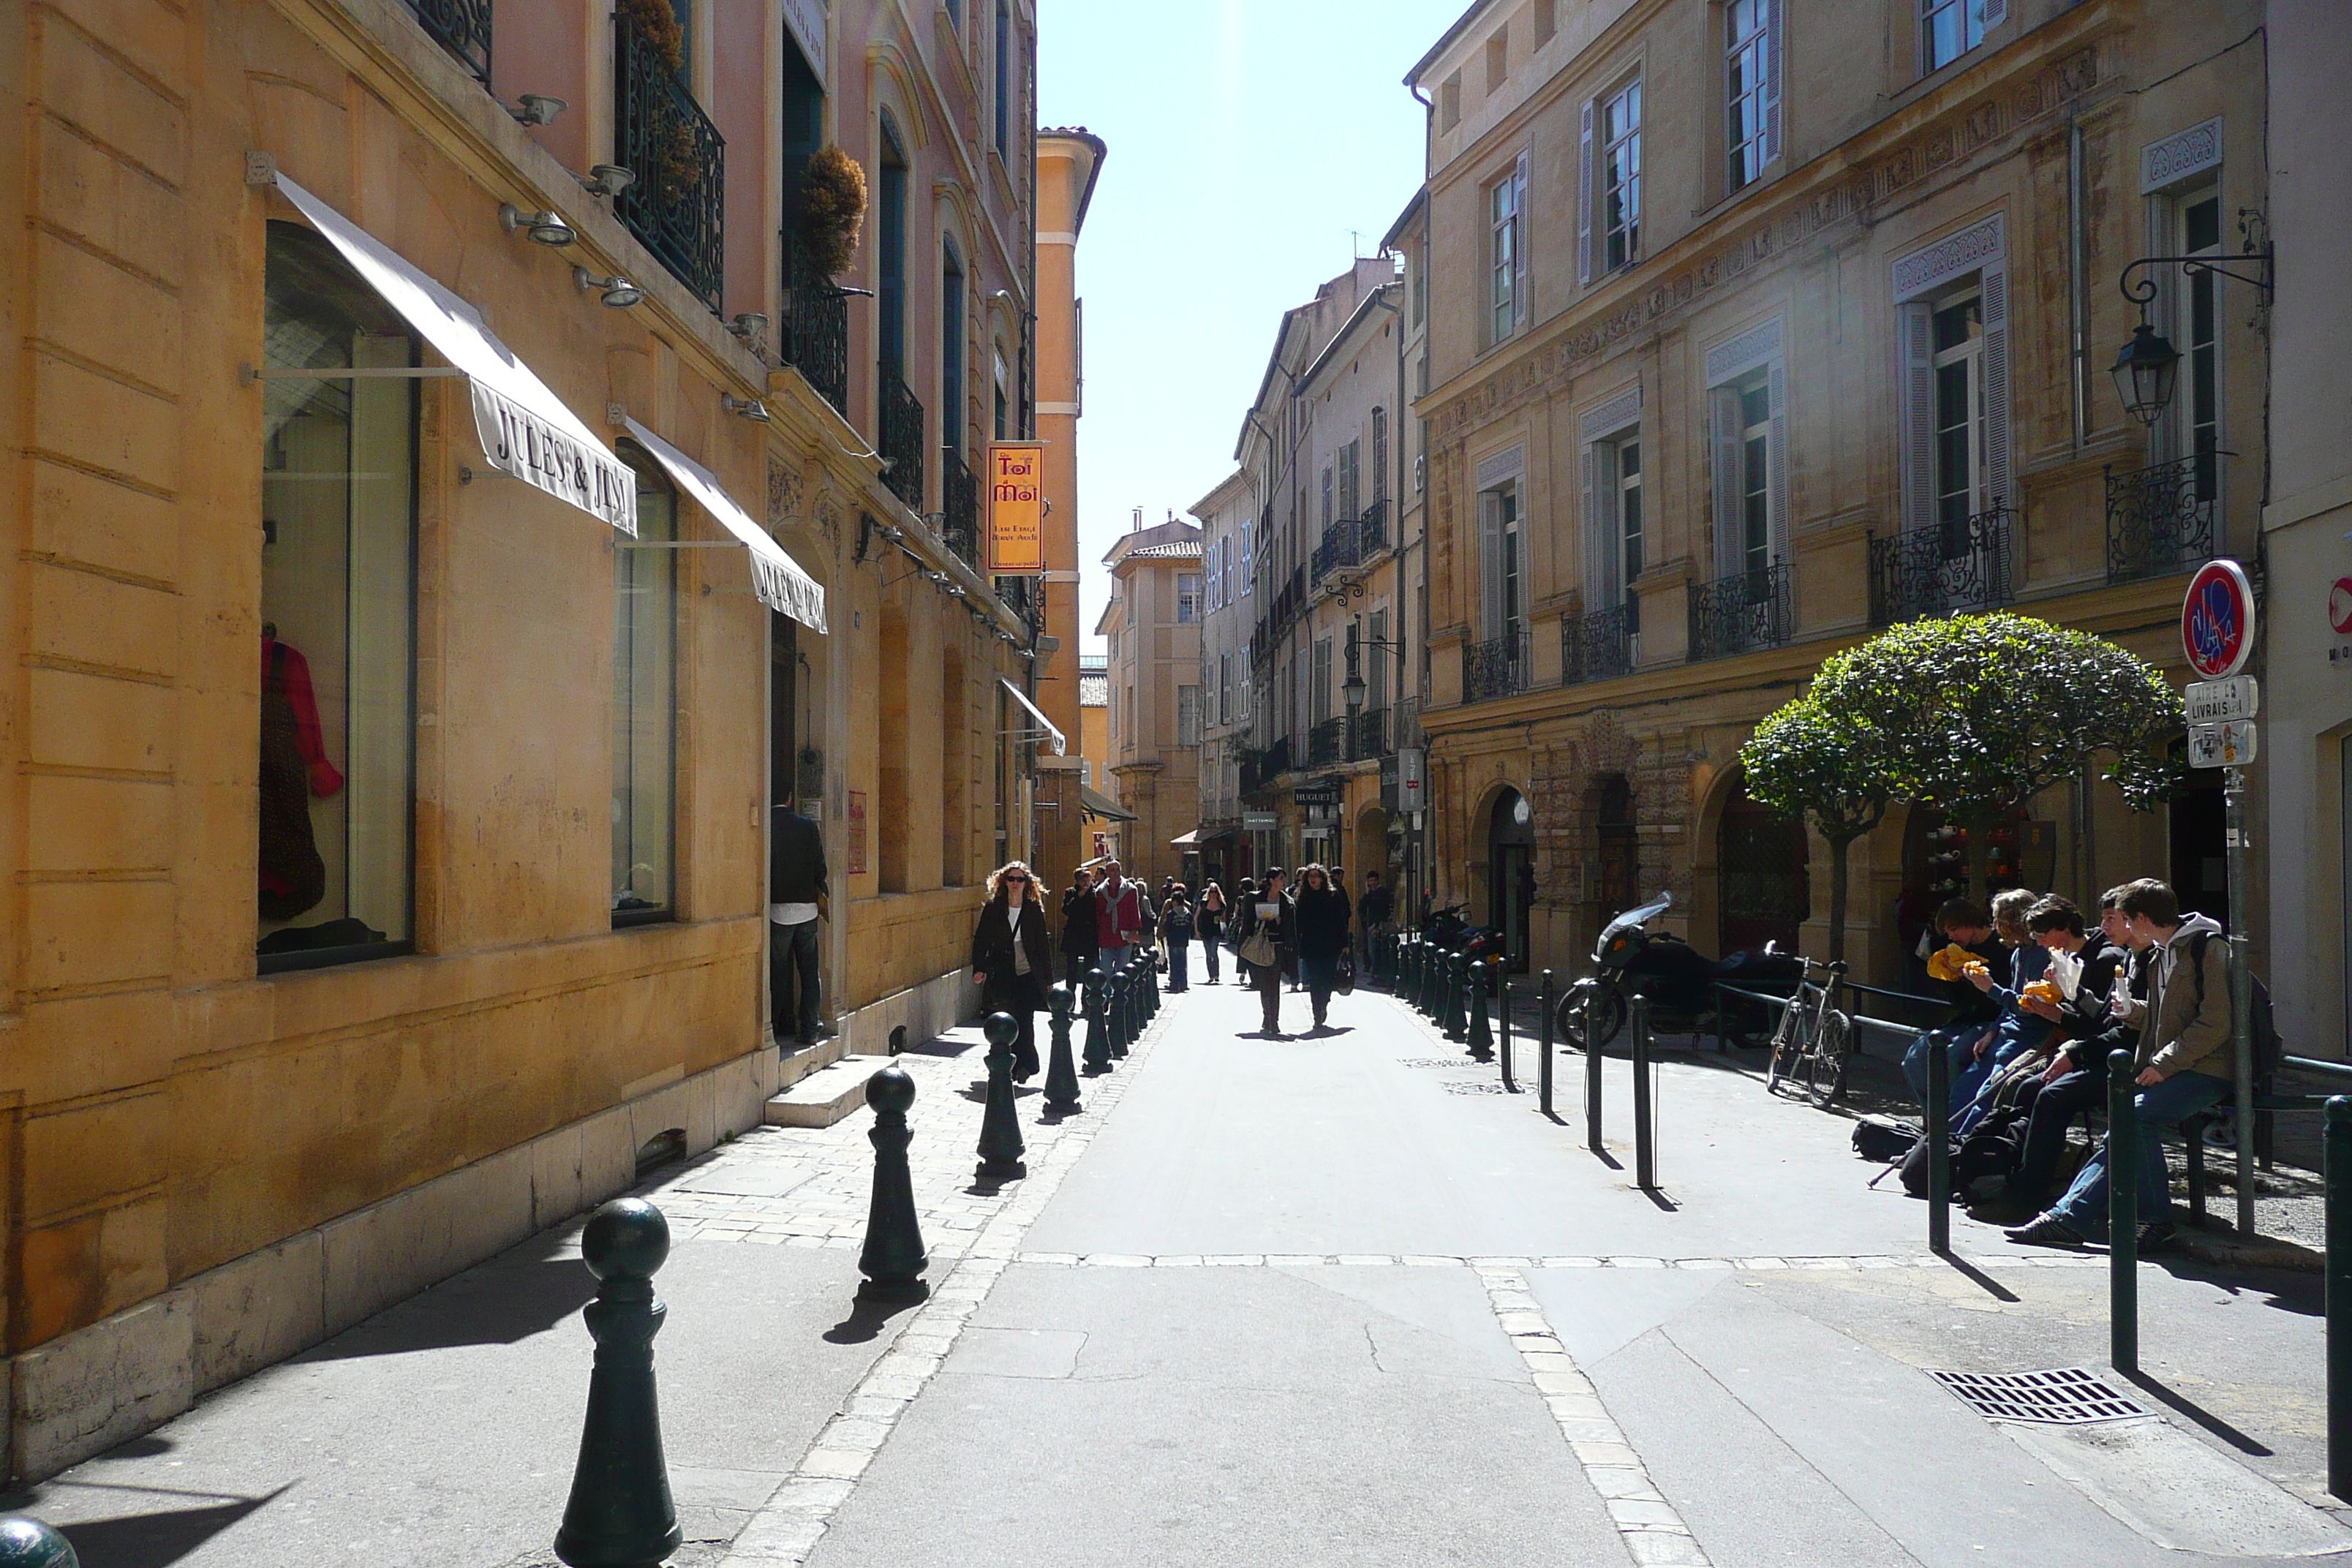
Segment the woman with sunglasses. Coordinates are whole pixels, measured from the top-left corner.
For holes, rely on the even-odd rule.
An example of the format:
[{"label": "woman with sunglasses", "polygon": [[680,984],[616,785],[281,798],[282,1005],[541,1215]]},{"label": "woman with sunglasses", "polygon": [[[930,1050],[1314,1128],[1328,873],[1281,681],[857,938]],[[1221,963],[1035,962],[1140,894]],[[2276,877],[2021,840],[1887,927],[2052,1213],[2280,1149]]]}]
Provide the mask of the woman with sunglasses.
[{"label": "woman with sunglasses", "polygon": [[989,897],[981,912],[971,943],[971,963],[974,983],[982,987],[984,1011],[1012,1014],[1019,1026],[1013,1076],[1017,1081],[1028,1079],[1040,1068],[1034,1032],[1034,1013],[1045,1005],[1045,993],[1053,973],[1053,952],[1040,892],[1027,865],[1014,860],[992,873],[988,881]]}]

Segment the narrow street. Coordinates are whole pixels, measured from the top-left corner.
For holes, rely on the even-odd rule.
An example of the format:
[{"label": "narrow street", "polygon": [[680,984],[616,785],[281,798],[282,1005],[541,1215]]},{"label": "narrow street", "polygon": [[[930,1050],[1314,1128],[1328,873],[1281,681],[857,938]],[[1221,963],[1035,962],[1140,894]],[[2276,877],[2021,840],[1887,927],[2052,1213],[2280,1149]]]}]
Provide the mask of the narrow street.
[{"label": "narrow street", "polygon": [[[2146,1384],[2115,1384],[2149,1416],[2085,1429],[1989,1422],[1927,1374],[2104,1366],[2105,1258],[2023,1251],[1958,1218],[1955,1260],[1924,1253],[1924,1209],[1849,1153],[1846,1120],[1769,1097],[1743,1058],[1671,1054],[1660,1070],[1660,1195],[1633,1189],[1625,1064],[1610,1063],[1611,1159],[1581,1147],[1580,1061],[1560,1064],[1559,1125],[1538,1113],[1534,1051],[1522,1041],[1517,1097],[1396,1003],[1368,991],[1337,1002],[1323,1037],[1257,1039],[1255,996],[1229,984],[1176,996],[1116,1073],[1086,1082],[1084,1112],[1050,1126],[1024,1090],[1029,1177],[994,1189],[971,1180],[979,1050],[969,1028],[902,1060],[918,1079],[914,1157],[934,1296],[894,1315],[851,1310],[867,1167],[864,1112],[824,1131],[761,1129],[644,1184],[674,1226],[659,1359],[667,1456],[688,1543],[677,1564],[1525,1563],[2129,1564],[2352,1553],[2352,1530],[2326,1511],[2316,1278],[2141,1266]],[[87,1565],[542,1564],[567,1492],[589,1360],[575,1225],[545,1235],[17,1499],[68,1529]]]}]

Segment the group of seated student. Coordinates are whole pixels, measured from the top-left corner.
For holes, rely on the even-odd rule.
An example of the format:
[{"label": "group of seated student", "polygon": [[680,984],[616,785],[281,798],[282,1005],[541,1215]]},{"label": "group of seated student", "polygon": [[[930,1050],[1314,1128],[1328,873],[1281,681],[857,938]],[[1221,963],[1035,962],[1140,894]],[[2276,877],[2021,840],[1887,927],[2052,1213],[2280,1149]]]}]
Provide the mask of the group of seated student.
[{"label": "group of seated student", "polygon": [[2071,1121],[2105,1100],[2108,1054],[2118,1048],[2133,1052],[2139,1138],[2138,1205],[2141,1251],[2161,1251],[2175,1240],[2162,1132],[2222,1100],[2235,1083],[2229,949],[2217,923],[2201,914],[2184,914],[2170,886],[2144,879],[2112,889],[2102,899],[2097,929],[2087,929],[2082,912],[2065,898],[2013,891],[1997,896],[1990,918],[1963,899],[1939,910],[1935,926],[1950,945],[1939,952],[1952,1000],[1963,1009],[1951,1024],[1922,1034],[1906,1055],[1906,1074],[1924,1102],[1930,1050],[1949,1052],[1951,1132],[1962,1138],[1995,1114],[2024,1124],[2018,1154],[2000,1194],[1974,1210],[1979,1218],[2011,1226],[2010,1239],[2029,1245],[2074,1247],[2105,1229],[2108,1175],[2105,1149],[2095,1149],[2062,1195],[2051,1201]]}]

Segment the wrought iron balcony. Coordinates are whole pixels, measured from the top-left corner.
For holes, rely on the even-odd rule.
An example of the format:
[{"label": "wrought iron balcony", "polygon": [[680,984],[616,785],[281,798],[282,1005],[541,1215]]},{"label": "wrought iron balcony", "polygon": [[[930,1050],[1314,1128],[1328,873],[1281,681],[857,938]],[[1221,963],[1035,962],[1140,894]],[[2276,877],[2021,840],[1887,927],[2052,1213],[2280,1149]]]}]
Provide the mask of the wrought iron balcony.
[{"label": "wrought iron balcony", "polygon": [[2220,453],[2210,452],[2123,473],[2105,469],[2108,582],[2115,584],[2162,576],[2192,569],[2215,554],[2215,515]]},{"label": "wrought iron balcony", "polygon": [[895,365],[884,364],[878,376],[879,440],[876,448],[889,464],[883,477],[887,487],[911,509],[920,511],[925,492],[926,419],[924,407],[906,386]]},{"label": "wrought iron balcony", "polygon": [[963,463],[960,455],[950,449],[944,452],[943,486],[943,542],[968,563],[977,568],[980,563],[980,486],[977,479]]},{"label": "wrought iron balcony", "polygon": [[492,24],[492,0],[408,0],[409,5],[425,33],[478,80],[487,85],[490,75]]},{"label": "wrought iron balcony", "polygon": [[1351,719],[1348,761],[1375,760],[1389,754],[1391,749],[1388,743],[1389,710],[1385,708],[1367,710]]},{"label": "wrought iron balcony", "polygon": [[1688,590],[1689,659],[1693,662],[1782,646],[1790,640],[1792,630],[1790,566],[1785,562],[1766,568],[1734,574],[1710,583],[1694,583]]},{"label": "wrought iron balcony", "polygon": [[782,361],[796,369],[812,388],[846,419],[848,416],[849,341],[847,297],[818,270],[806,243],[796,233],[786,236],[783,268],[782,329],[779,344]]},{"label": "wrought iron balcony", "polygon": [[1563,686],[1614,679],[1632,672],[1637,655],[1639,601],[1629,600],[1624,605],[1573,619],[1563,617],[1561,624]]},{"label": "wrought iron balcony", "polygon": [[724,140],[677,73],[625,10],[614,14],[616,163],[634,171],[636,179],[613,201],[616,216],[686,288],[715,313],[720,310],[723,261]]},{"label": "wrought iron balcony", "polygon": [[1309,580],[1317,583],[1333,571],[1351,569],[1374,558],[1386,545],[1386,501],[1375,501],[1356,518],[1340,520],[1327,528],[1310,559]]},{"label": "wrought iron balcony", "polygon": [[1532,683],[1532,639],[1523,628],[1502,637],[1465,647],[1463,671],[1463,702],[1473,703],[1511,695],[1528,689]]},{"label": "wrought iron balcony", "polygon": [[1307,738],[1307,766],[1314,767],[1331,765],[1346,760],[1348,735],[1348,721],[1345,716],[1321,721],[1310,729]]},{"label": "wrought iron balcony", "polygon": [[1890,537],[1869,535],[1870,625],[1884,627],[1906,620],[1983,610],[2008,604],[2012,596],[2013,523],[2011,510],[1999,506],[1968,518]]},{"label": "wrought iron balcony", "polygon": [[1277,740],[1266,748],[1242,751],[1239,773],[1239,790],[1244,796],[1269,785],[1290,769],[1290,740],[1286,736]]}]

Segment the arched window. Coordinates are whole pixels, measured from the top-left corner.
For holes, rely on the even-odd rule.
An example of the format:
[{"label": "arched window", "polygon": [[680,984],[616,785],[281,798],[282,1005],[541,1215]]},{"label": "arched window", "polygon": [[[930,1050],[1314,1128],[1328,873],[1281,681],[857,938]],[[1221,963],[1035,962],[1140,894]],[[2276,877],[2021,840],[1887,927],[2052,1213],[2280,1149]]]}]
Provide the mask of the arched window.
[{"label": "arched window", "polygon": [[961,458],[965,442],[965,275],[960,253],[952,238],[941,239],[940,328],[940,425],[942,444],[950,454]]},{"label": "arched window", "polygon": [[1801,926],[1811,912],[1807,837],[1803,826],[1748,797],[1742,777],[1724,809],[1717,841],[1718,931],[1722,954],[1761,948],[1773,942],[1784,952],[1795,952]]},{"label": "arched window", "polygon": [[[264,973],[410,952],[412,919],[416,398],[415,379],[382,376],[266,379],[260,558],[261,667],[257,969]],[[385,369],[415,365],[417,343],[406,326],[314,230],[288,221],[268,224],[265,281],[265,363],[270,369]]]},{"label": "arched window", "polygon": [[877,289],[879,329],[878,357],[883,367],[892,375],[900,375],[905,359],[905,260],[908,178],[908,155],[894,118],[886,110],[880,113],[881,156],[878,197],[876,205],[877,263]]},{"label": "arched window", "polygon": [[1489,924],[1503,934],[1506,952],[1512,971],[1525,971],[1529,962],[1529,920],[1535,891],[1533,852],[1535,842],[1531,805],[1521,793],[1507,788],[1499,795],[1490,811],[1488,828],[1489,861]]},{"label": "arched window", "polygon": [[625,441],[617,452],[636,474],[639,548],[624,542],[616,549],[611,819],[611,911],[614,927],[654,923],[675,916],[674,819],[677,616],[676,552],[660,546],[677,538],[676,494],[650,456]]}]

